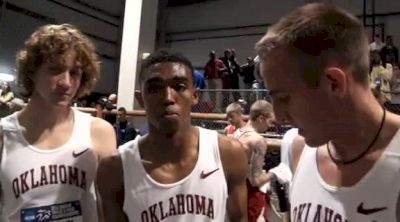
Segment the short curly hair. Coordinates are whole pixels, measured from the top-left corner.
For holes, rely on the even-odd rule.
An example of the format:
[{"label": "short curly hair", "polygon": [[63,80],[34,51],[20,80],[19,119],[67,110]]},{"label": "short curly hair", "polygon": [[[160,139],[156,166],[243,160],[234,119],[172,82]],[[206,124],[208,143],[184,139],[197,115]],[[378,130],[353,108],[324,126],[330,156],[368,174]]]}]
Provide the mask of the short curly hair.
[{"label": "short curly hair", "polygon": [[44,62],[53,61],[61,57],[68,51],[73,50],[75,54],[75,64],[82,74],[80,86],[75,96],[76,99],[90,93],[100,76],[100,62],[98,58],[94,44],[80,31],[74,26],[69,24],[51,25],[45,25],[40,27],[25,41],[24,48],[19,51],[16,56],[16,62],[18,79],[19,83],[24,89],[24,95],[29,98],[32,94],[34,89],[34,84],[32,78],[40,67]]}]

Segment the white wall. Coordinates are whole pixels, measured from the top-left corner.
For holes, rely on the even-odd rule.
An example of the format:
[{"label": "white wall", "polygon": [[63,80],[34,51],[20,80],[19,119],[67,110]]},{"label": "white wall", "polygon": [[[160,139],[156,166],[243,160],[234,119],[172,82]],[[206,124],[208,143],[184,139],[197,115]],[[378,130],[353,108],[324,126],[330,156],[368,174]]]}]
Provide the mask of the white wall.
[{"label": "white wall", "polygon": [[[199,67],[203,67],[208,59],[208,53],[210,49],[215,49],[220,56],[225,48],[235,48],[240,62],[244,63],[246,57],[254,55],[254,44],[267,30],[267,25],[276,21],[282,16],[293,9],[309,1],[305,0],[283,0],[277,1],[255,0],[250,1],[246,0],[215,0],[187,6],[165,8],[164,18],[165,32],[171,34],[165,39],[169,40],[167,46],[180,51],[190,58],[195,66]],[[385,23],[385,35],[394,35],[395,43],[400,46],[400,15],[386,17],[376,17],[376,23]],[[344,8],[352,13],[356,15],[362,15],[363,11],[363,0],[324,0]],[[376,4],[375,13],[400,12],[400,0],[375,0]],[[201,31],[205,29],[218,29],[228,27],[238,27],[226,30]],[[371,14],[371,3],[367,3],[367,14]],[[256,24],[256,27],[241,28],[237,26],[251,26]],[[368,18],[366,23],[372,23],[372,19]],[[185,32],[199,30],[198,32]]]}]

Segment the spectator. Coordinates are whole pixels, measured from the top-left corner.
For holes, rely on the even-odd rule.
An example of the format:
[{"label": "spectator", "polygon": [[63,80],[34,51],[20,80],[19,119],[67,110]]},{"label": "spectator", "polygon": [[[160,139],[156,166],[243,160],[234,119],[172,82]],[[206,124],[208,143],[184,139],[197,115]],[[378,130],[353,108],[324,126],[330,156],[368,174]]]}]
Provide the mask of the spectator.
[{"label": "spectator", "polygon": [[391,103],[388,107],[387,105],[386,107],[388,110],[397,114],[400,114],[400,70],[398,66],[399,65],[393,65],[393,74],[391,84]]},{"label": "spectator", "polygon": [[221,60],[224,64],[226,68],[225,72],[223,72],[222,81],[222,88],[224,91],[222,92],[223,100],[223,107],[227,107],[228,105],[231,101],[230,97],[231,93],[232,86],[231,83],[231,76],[233,72],[233,69],[234,67],[230,58],[231,58],[232,53],[230,49],[225,49],[224,54],[224,56],[220,58]]},{"label": "spectator", "polygon": [[233,89],[232,94],[235,102],[236,102],[241,98],[240,94],[238,90],[240,88],[239,85],[239,75],[241,75],[241,68],[237,61],[236,56],[236,50],[232,48],[231,51],[231,55],[229,59],[232,67],[232,72],[230,76],[231,89]]},{"label": "spectator", "polygon": [[394,47],[392,36],[387,36],[386,40],[386,44],[382,49],[380,53],[381,54],[382,62],[385,65],[387,63],[394,65],[399,63],[398,56],[398,49],[395,45]]},{"label": "spectator", "polygon": [[198,89],[205,89],[206,87],[206,82],[204,76],[202,72],[196,69],[194,70],[195,82],[195,87]]},{"label": "spectator", "polygon": [[10,102],[14,97],[14,95],[10,88],[9,84],[7,82],[3,82],[1,85],[0,98],[0,117],[4,117],[10,114],[11,114],[10,107]]},{"label": "spectator", "polygon": [[[106,97],[102,97],[98,102],[101,106],[102,108],[107,110],[110,111],[114,109],[116,109],[117,97],[117,95],[113,93],[114,94],[110,94],[106,99]],[[110,114],[106,114],[104,118],[106,121],[113,125],[116,121],[116,115]]]},{"label": "spectator", "polygon": [[122,145],[127,142],[134,139],[137,135],[136,129],[134,127],[132,123],[133,122],[128,121],[126,117],[127,112],[125,108],[121,106],[118,110],[118,116],[117,121],[114,125],[114,128],[116,132],[117,144],[118,146]]},{"label": "spectator", "polygon": [[370,51],[376,51],[380,52],[385,45],[385,43],[381,41],[381,38],[379,34],[376,34],[374,37],[374,41],[369,45],[370,49]]},{"label": "spectator", "polygon": [[[207,79],[208,83],[208,85],[207,83],[209,89],[221,89],[223,85],[222,80],[223,72],[227,72],[227,68],[221,60],[216,58],[216,52],[212,50],[209,54],[209,58],[210,58],[205,67],[204,77]],[[214,109],[216,110],[221,109],[222,105],[222,101],[221,94],[219,93],[214,92],[210,92],[210,98],[211,100],[214,104]]]},{"label": "spectator", "polygon": [[376,90],[381,93],[384,97],[385,101],[390,101],[391,97],[390,92],[390,81],[392,77],[393,71],[392,65],[388,63],[387,63],[385,67],[383,66],[382,61],[380,55],[378,51],[373,51],[371,57],[371,65],[372,69],[369,76],[370,80],[370,86],[371,88]]},{"label": "spectator", "polygon": [[244,88],[250,91],[246,91],[244,98],[246,98],[248,103],[251,104],[255,101],[255,96],[253,92],[251,91],[254,81],[256,80],[254,76],[255,66],[254,61],[252,57],[248,57],[247,59],[247,63],[242,66],[241,68],[242,70],[241,75],[243,76]]}]

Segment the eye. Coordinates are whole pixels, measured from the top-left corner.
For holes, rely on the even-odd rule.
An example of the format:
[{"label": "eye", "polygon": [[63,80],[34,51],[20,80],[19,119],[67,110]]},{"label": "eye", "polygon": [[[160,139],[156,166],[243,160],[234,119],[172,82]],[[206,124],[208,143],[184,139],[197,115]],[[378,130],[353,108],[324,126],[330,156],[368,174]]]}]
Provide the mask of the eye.
[{"label": "eye", "polygon": [[146,90],[148,93],[153,94],[160,92],[164,87],[164,84],[160,83],[151,83],[147,86]]},{"label": "eye", "polygon": [[65,69],[64,67],[57,65],[50,65],[49,67],[48,65],[48,70],[50,73],[55,75],[60,73],[64,71]]},{"label": "eye", "polygon": [[175,85],[174,89],[178,91],[183,91],[187,89],[187,85],[184,83],[179,83]]},{"label": "eye", "polygon": [[73,69],[72,69],[69,71],[72,76],[80,76],[82,74],[82,70],[75,68]]}]

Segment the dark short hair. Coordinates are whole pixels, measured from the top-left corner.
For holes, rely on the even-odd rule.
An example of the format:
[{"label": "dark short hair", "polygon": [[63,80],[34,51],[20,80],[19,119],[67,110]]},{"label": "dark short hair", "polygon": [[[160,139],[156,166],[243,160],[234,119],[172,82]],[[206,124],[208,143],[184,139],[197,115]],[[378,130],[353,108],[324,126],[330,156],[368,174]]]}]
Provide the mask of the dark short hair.
[{"label": "dark short hair", "polygon": [[160,49],[153,53],[145,59],[141,65],[140,71],[139,74],[139,83],[141,86],[143,79],[143,78],[148,68],[156,64],[163,63],[178,63],[183,65],[189,68],[191,76],[192,76],[193,83],[193,85],[195,81],[194,73],[194,69],[192,64],[188,58],[187,58],[182,54],[169,49]]}]

